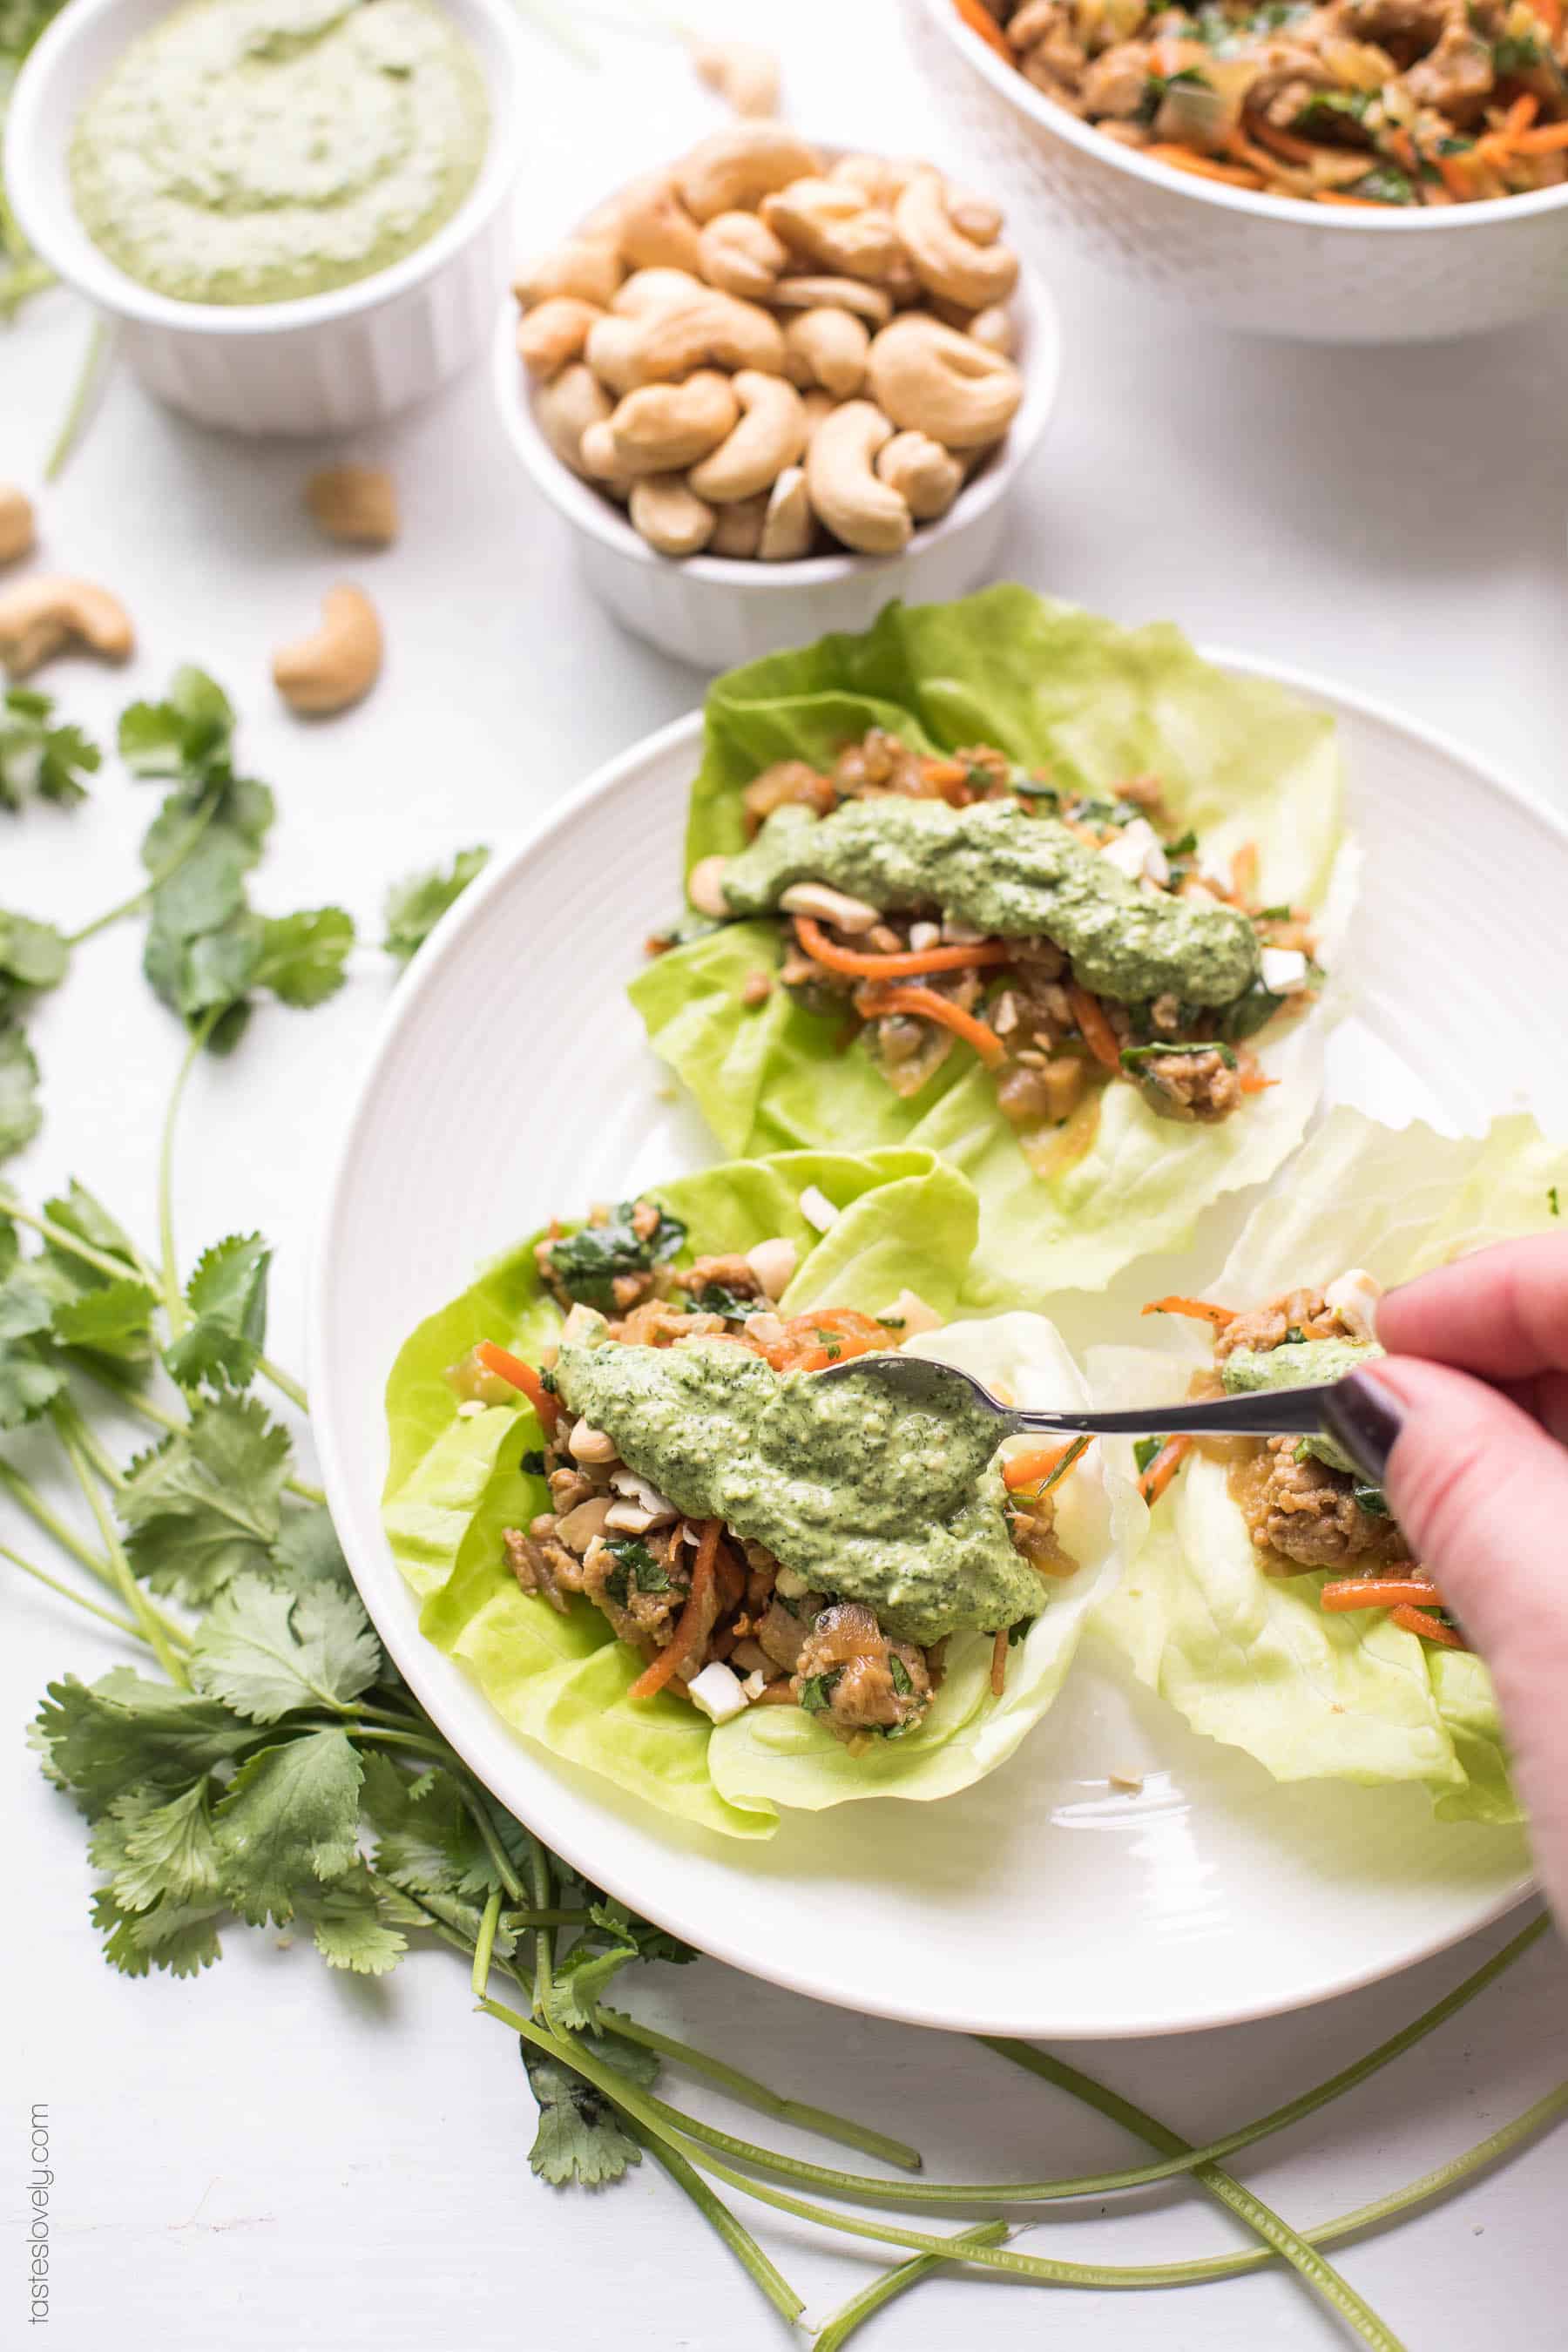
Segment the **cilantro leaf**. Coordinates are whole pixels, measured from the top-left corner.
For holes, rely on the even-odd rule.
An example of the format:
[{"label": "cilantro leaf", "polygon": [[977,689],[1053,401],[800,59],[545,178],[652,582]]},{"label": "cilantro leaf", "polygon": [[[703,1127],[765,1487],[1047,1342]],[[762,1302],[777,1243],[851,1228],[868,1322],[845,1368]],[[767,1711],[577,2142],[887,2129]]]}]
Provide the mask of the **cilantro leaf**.
[{"label": "cilantro leaf", "polygon": [[[118,1260],[127,1275],[138,1272],[137,1254],[128,1234],[93,1193],[73,1177],[65,1194],[49,1197],[43,1205],[48,1221],[79,1238],[100,1253]],[[107,1279],[70,1253],[59,1251],[55,1244],[48,1244],[45,1255],[75,1270],[79,1280]]]},{"label": "cilantro leaf", "polygon": [[114,1799],[89,1842],[92,1861],[113,1873],[110,1892],[122,1912],[144,1912],[165,1899],[182,1906],[213,1901],[220,1892],[219,1860],[208,1807],[210,1782],[205,1774],[182,1794],[160,1802],[158,1791],[142,1787]]},{"label": "cilantro leaf", "polygon": [[255,1576],[238,1577],[209,1607],[190,1653],[190,1669],[195,1686],[257,1724],[269,1725],[289,1712],[316,1704],[342,1708],[376,1679],[383,1663],[380,1647],[357,1597],[321,1584],[298,1598]]},{"label": "cilantro leaf", "polygon": [[63,936],[53,927],[20,914],[0,909],[0,1013],[16,1013],[26,1011],[38,995],[57,986],[68,971],[70,950]]},{"label": "cilantro leaf", "polygon": [[378,1976],[388,1972],[407,1949],[406,1938],[387,1917],[363,1866],[318,1894],[300,1895],[299,1914],[311,1925],[316,1947],[330,1966],[362,1975]]},{"label": "cilantro leaf", "polygon": [[86,1287],[56,1306],[52,1324],[54,1337],[62,1345],[130,1363],[143,1362],[151,1353],[152,1318],[158,1302],[153,1290],[137,1277],[126,1277]]},{"label": "cilantro leaf", "polygon": [[528,2160],[534,2174],[552,2185],[604,2186],[621,2179],[630,2166],[641,2163],[641,2148],[626,2133],[609,2100],[584,2078],[528,2042],[519,2043],[530,2085],[539,2109],[540,2123]]},{"label": "cilantro leaf", "polygon": [[257,1400],[225,1397],[198,1407],[186,1432],[173,1435],[133,1463],[117,1504],[130,1531],[127,1547],[134,1569],[159,1592],[174,1594],[197,1607],[206,1606],[237,1574],[266,1572],[281,1522],[280,1497],[289,1455],[289,1433],[272,1423]]},{"label": "cilantro leaf", "polygon": [[556,1965],[545,2005],[549,2020],[557,2030],[567,2032],[594,2026],[597,2004],[616,1976],[637,1958],[637,1947],[630,1941],[615,1941],[602,1948],[584,1935]]},{"label": "cilantro leaf", "polygon": [[102,755],[84,731],[71,724],[50,724],[55,705],[52,697],[34,689],[15,686],[0,696],[0,811],[19,812],[30,798],[65,808],[74,806],[88,796],[80,776],[97,772]]},{"label": "cilantro leaf", "polygon": [[14,1429],[36,1419],[65,1387],[64,1374],[51,1359],[46,1345],[54,1309],[47,1292],[34,1276],[30,1264],[16,1256],[14,1231],[8,1224],[2,1229],[8,1235],[4,1279],[0,1281],[0,1430]]},{"label": "cilantro leaf", "polygon": [[328,907],[264,921],[257,960],[249,984],[268,988],[279,1002],[298,1009],[312,1009],[334,994],[344,982],[346,960],[356,938],[352,918],[342,908]]},{"label": "cilantro leaf", "polygon": [[201,1386],[245,1388],[252,1379],[265,1341],[268,1279],[272,1253],[259,1234],[230,1236],[204,1251],[187,1284],[185,1297],[194,1319],[187,1330],[164,1351],[163,1360],[172,1378],[187,1390]]},{"label": "cilantro leaf", "polygon": [[406,877],[393,886],[384,903],[385,932],[381,945],[385,952],[405,966],[424,944],[436,924],[486,866],[491,852],[482,845],[458,852],[448,869],[435,868]]},{"label": "cilantro leaf", "polygon": [[632,1221],[639,1202],[630,1201],[620,1203],[601,1223],[587,1223],[549,1244],[548,1254],[552,1275],[570,1298],[607,1311],[615,1307],[614,1284],[618,1276],[647,1272],[675,1256],[686,1239],[686,1226],[658,1207],[658,1223],[646,1239],[637,1233]]},{"label": "cilantro leaf", "polygon": [[695,1948],[669,1932],[617,1905],[596,1900],[590,1904],[591,1917],[595,1925],[634,1946],[637,1958],[644,1963],[661,1962],[672,1965],[685,1965],[700,1958]]},{"label": "cilantro leaf", "polygon": [[90,1686],[69,1675],[52,1685],[36,1720],[37,1739],[60,1783],[75,1791],[89,1813],[100,1813],[126,1790],[143,1783],[161,1791],[180,1789],[229,1759],[256,1738],[254,1731],[213,1700],[139,1676],[132,1668],[116,1668]]},{"label": "cilantro leaf", "polygon": [[272,1548],[271,1558],[276,1580],[300,1594],[316,1586],[337,1587],[353,1591],[352,1579],[329,1512],[324,1507],[312,1507],[290,1513]]},{"label": "cilantro leaf", "polygon": [[363,1810],[377,1836],[373,1863],[377,1873],[405,1891],[472,1897],[475,1924],[483,1900],[500,1884],[458,1784],[445,1771],[433,1775],[423,1793],[384,1755],[366,1758]]},{"label": "cilantro leaf", "polygon": [[37,1097],[38,1066],[20,1027],[0,1019],[0,1161],[13,1155],[30,1142],[42,1125],[42,1111]]},{"label": "cilantro leaf", "polygon": [[165,699],[158,703],[140,701],[127,707],[119,722],[118,745],[121,759],[133,775],[142,779],[185,776],[229,755],[236,717],[225,693],[209,676],[190,665],[176,670]]},{"label": "cilantro leaf", "polygon": [[318,1732],[262,1750],[241,1764],[214,1818],[229,1901],[248,1923],[286,1922],[294,1915],[297,1894],[344,1876],[355,1864],[362,1763],[346,1732],[336,1729]]}]

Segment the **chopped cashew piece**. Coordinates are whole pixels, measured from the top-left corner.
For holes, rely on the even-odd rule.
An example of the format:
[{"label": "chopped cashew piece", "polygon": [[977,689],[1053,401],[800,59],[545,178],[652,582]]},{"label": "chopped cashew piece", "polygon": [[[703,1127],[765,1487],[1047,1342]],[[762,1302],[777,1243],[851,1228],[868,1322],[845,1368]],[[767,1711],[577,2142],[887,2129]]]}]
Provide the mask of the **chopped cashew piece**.
[{"label": "chopped cashew piece", "polygon": [[878,908],[825,884],[807,882],[792,885],[782,893],[779,906],[788,913],[808,916],[828,923],[854,937],[872,929],[882,919]]},{"label": "chopped cashew piece", "polygon": [[840,1212],[816,1185],[805,1187],[800,1195],[798,1204],[803,1216],[818,1233],[826,1233],[837,1221]]},{"label": "chopped cashew piece", "polygon": [[782,1297],[795,1274],[798,1262],[798,1251],[795,1243],[786,1237],[780,1236],[768,1239],[755,1245],[746,1254],[747,1261],[770,1300],[775,1303]]},{"label": "chopped cashew piece", "polygon": [[0,565],[9,563],[30,552],[36,543],[36,520],[32,503],[18,486],[0,483]]},{"label": "chopped cashew piece", "polygon": [[310,635],[279,650],[273,660],[273,680],[289,707],[301,715],[328,715],[352,705],[367,693],[381,670],[383,653],[382,633],[375,608],[363,590],[350,583],[331,588],[323,600],[321,625]]},{"label": "chopped cashew piece", "polygon": [[1259,954],[1260,976],[1264,988],[1273,994],[1283,994],[1304,990],[1310,985],[1310,970],[1307,956],[1300,950],[1264,946]]},{"label": "chopped cashew piece", "polygon": [[725,919],[732,914],[721,889],[722,875],[729,860],[722,855],[712,855],[700,859],[692,868],[687,881],[687,895],[689,903],[698,912],[715,919]]},{"label": "chopped cashew piece", "polygon": [[743,118],[763,119],[777,115],[779,106],[782,70],[776,52],[760,45],[742,41],[699,42],[692,47],[692,64],[700,79]]},{"label": "chopped cashew piece", "polygon": [[568,1449],[575,1460],[595,1464],[604,1464],[616,1459],[617,1449],[615,1440],[605,1433],[594,1427],[584,1419],[579,1418],[574,1423],[567,1440]]},{"label": "chopped cashew piece", "polygon": [[904,1340],[919,1333],[941,1328],[944,1318],[911,1288],[904,1287],[890,1306],[881,1310],[878,1319],[896,1328],[894,1336]]},{"label": "chopped cashew piece", "polygon": [[906,499],[874,472],[874,458],[892,436],[894,427],[881,409],[866,401],[850,401],[831,412],[810,441],[805,462],[812,506],[839,540],[858,551],[881,554],[900,552],[913,533],[913,517]]},{"label": "chopped cashew piece", "polygon": [[712,1660],[687,1685],[688,1694],[694,1704],[717,1725],[728,1721],[744,1710],[748,1703],[741,1683],[729,1666],[721,1660]]},{"label": "chopped cashew piece", "polygon": [[304,496],[309,512],[327,536],[341,542],[381,547],[391,544],[398,536],[399,518],[395,487],[391,474],[384,469],[345,464],[318,470],[308,478]]},{"label": "chopped cashew piece", "polygon": [[0,663],[12,677],[26,677],[74,641],[108,660],[123,661],[134,651],[134,632],[123,605],[109,591],[89,581],[56,575],[32,574],[0,592]]},{"label": "chopped cashew piece", "polygon": [[1327,1305],[1334,1309],[1353,1337],[1369,1341],[1375,1340],[1376,1310],[1384,1288],[1365,1268],[1352,1268],[1326,1286],[1324,1296]]},{"label": "chopped cashew piece", "polygon": [[712,539],[718,519],[714,507],[694,493],[678,472],[641,477],[630,491],[629,512],[633,526],[658,553],[679,557],[699,552]]}]

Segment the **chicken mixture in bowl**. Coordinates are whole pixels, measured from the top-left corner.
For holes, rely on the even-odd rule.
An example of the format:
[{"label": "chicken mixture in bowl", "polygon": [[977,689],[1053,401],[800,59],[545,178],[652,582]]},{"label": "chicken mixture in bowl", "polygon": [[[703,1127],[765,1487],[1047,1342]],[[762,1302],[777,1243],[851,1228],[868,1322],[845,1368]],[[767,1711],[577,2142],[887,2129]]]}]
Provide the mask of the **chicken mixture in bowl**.
[{"label": "chicken mixture in bowl", "polygon": [[[1415,1559],[1381,1488],[1368,1483],[1331,1437],[1319,1434],[1303,1437],[1152,1439],[1138,1450],[1143,1498],[1152,1506],[1194,1449],[1226,1463],[1227,1487],[1266,1574],[1328,1571],[1318,1598],[1328,1612],[1387,1609],[1400,1627],[1433,1643],[1459,1649],[1468,1645],[1432,1580]],[[1201,1299],[1166,1297],[1143,1310],[1193,1317],[1213,1327],[1215,1368],[1194,1378],[1194,1397],[1330,1383],[1384,1353],[1372,1333],[1380,1285],[1357,1267],[1322,1287],[1297,1287],[1253,1309],[1235,1310]]]},{"label": "chicken mixture in bowl", "polygon": [[1082,1445],[997,1454],[994,1422],[898,1400],[871,1381],[814,1381],[826,1365],[895,1347],[940,1319],[910,1292],[881,1317],[832,1306],[784,1317],[776,1305],[795,1269],[795,1246],[783,1238],[675,1267],[686,1229],[647,1198],[600,1210],[574,1233],[554,1226],[536,1245],[539,1275],[566,1315],[559,1342],[531,1364],[483,1341],[447,1377],[470,1411],[525,1395],[540,1416],[545,1445],[523,1468],[548,1482],[550,1508],[503,1532],[506,1557],[521,1588],[565,1615],[580,1595],[646,1663],[628,1694],[635,1701],[665,1691],[723,1723],[752,1706],[803,1707],[860,1753],[875,1739],[896,1739],[920,1726],[943,1680],[946,1643],[961,1631],[993,1636],[992,1690],[1002,1693],[1008,1650],[1079,1564],[1057,1541],[1055,1492]]},{"label": "chicken mixture in bowl", "polygon": [[1521,194],[1562,184],[1568,174],[1568,38],[1562,0],[1205,0],[1198,6],[1148,5],[1148,0],[959,0],[960,13],[1043,92],[1108,137],[1169,166],[1232,185],[1321,204],[1398,207],[1444,206]]},{"label": "chicken mixture in bowl", "polygon": [[[1308,910],[1257,901],[1257,850],[1247,845],[1218,868],[1165,808],[1157,778],[1132,778],[1104,795],[1063,789],[986,745],[931,758],[879,729],[844,749],[828,772],[792,759],[763,771],[742,793],[750,845],[733,856],[702,859],[688,880],[700,919],[777,916],[786,946],[778,982],[851,1039],[866,1029],[875,1062],[895,1094],[918,1096],[954,1051],[974,1055],[994,1076],[997,1103],[1041,1173],[1088,1146],[1106,1084],[1131,1084],[1160,1117],[1188,1125],[1225,1121],[1268,1086],[1248,1042],[1313,1003],[1322,979]],[[760,971],[745,985],[763,1000],[775,982]]]}]

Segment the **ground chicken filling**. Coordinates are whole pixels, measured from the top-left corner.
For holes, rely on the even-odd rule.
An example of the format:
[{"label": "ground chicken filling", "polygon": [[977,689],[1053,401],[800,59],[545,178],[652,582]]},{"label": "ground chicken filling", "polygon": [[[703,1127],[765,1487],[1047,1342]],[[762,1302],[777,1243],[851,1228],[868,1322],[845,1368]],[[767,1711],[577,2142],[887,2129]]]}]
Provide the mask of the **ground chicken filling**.
[{"label": "ground chicken filling", "polygon": [[1568,38],[1562,0],[1335,0],[1321,6],[1270,0],[1262,7],[1215,0],[1194,6],[1145,5],[1145,0],[957,0],[962,15],[1045,94],[1112,139],[1170,166],[1235,185],[1318,203],[1395,207],[1440,206],[1503,197],[1558,185],[1568,176]]},{"label": "ground chicken filling", "polygon": [[[892,913],[849,930],[825,913],[781,919],[787,950],[776,981],[805,1009],[837,1021],[847,1045],[865,1030],[882,1076],[900,1097],[917,1096],[954,1052],[976,1054],[994,1075],[998,1103],[1034,1166],[1047,1174],[1090,1145],[1105,1085],[1130,1082],[1156,1114],[1182,1124],[1215,1124],[1268,1086],[1247,1041],[1278,1015],[1303,1011],[1316,999],[1315,937],[1305,910],[1258,902],[1256,848],[1245,846],[1224,873],[1200,864],[1196,837],[1175,821],[1154,777],[1129,779],[1103,798],[1054,789],[1047,776],[1023,771],[998,750],[977,745],[938,759],[918,752],[889,732],[874,729],[823,772],[794,760],[762,772],[742,793],[748,833],[753,837],[773,812],[795,803],[824,817],[848,801],[894,797],[943,801],[954,808],[1009,799],[1026,812],[1059,817],[1082,842],[1133,870],[1141,890],[1240,909],[1252,919],[1261,949],[1281,950],[1291,984],[1277,993],[1261,985],[1222,1007],[1190,1005],[1171,991],[1133,1004],[1094,994],[1079,984],[1068,956],[1047,937],[989,938],[932,908],[927,914]],[[759,970],[742,984],[743,1001],[759,1007],[772,995],[775,975]],[[899,958],[885,978],[842,967],[846,957],[859,967],[878,958]],[[662,935],[648,943],[657,953],[674,942]],[[977,951],[970,966],[957,959],[965,945]]]},{"label": "ground chicken filling", "polygon": [[[1405,1630],[1442,1646],[1469,1646],[1429,1576],[1415,1559],[1382,1489],[1315,1454],[1311,1441],[1291,1436],[1219,1438],[1185,1436],[1150,1442],[1149,1458],[1140,1462],[1144,1498],[1154,1504],[1190,1452],[1200,1452],[1226,1465],[1228,1492],[1242,1516],[1264,1571],[1275,1576],[1328,1571],[1319,1600],[1328,1613],[1386,1608]],[[1195,1375],[1189,1392],[1196,1399],[1226,1394],[1221,1368],[1240,1350],[1258,1358],[1291,1344],[1321,1342],[1363,1344],[1372,1337],[1368,1306],[1379,1286],[1358,1268],[1324,1289],[1300,1286],[1253,1309],[1232,1311],[1202,1300],[1174,1297],[1155,1302],[1145,1312],[1178,1313],[1203,1319],[1215,1333],[1215,1370]]]},{"label": "ground chicken filling", "polygon": [[[945,1640],[923,1648],[885,1633],[870,1606],[812,1588],[764,1547],[726,1528],[686,1518],[618,1454],[610,1438],[560,1413],[539,1456],[524,1462],[547,1480],[552,1507],[503,1534],[504,1555],[522,1589],[564,1614],[579,1596],[601,1611],[616,1634],[648,1662],[643,1682],[687,1698],[696,1679],[717,1663],[735,1680],[741,1705],[795,1705],[818,1717],[856,1752],[919,1726],[942,1680]],[[608,1316],[611,1342],[660,1348],[724,1339],[755,1349],[779,1371],[808,1371],[857,1353],[889,1349],[939,1318],[910,1292],[880,1319],[837,1308],[784,1318],[775,1307],[795,1269],[795,1249],[786,1239],[766,1241],[749,1253],[700,1255],[682,1269],[669,1263],[685,1244],[685,1228],[649,1199],[597,1208],[575,1233],[555,1224],[536,1249],[543,1283],[565,1312],[589,1306]],[[1046,1483],[1009,1496],[1007,1520],[1015,1547],[1045,1579],[1070,1575],[1078,1565],[1056,1539],[1054,1496]],[[465,1403],[475,1408],[515,1397],[491,1363],[515,1361],[482,1346],[447,1376]],[[1000,1693],[1007,1643],[1027,1626],[997,1628],[992,1686]],[[547,1350],[542,1381],[547,1420],[552,1417]]]}]

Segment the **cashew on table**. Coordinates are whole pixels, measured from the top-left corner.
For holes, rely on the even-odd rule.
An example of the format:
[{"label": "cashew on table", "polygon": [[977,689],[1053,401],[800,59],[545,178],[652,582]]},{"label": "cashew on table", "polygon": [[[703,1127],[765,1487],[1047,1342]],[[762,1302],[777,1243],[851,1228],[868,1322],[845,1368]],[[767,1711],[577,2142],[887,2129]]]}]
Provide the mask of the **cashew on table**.
[{"label": "cashew on table", "polygon": [[1024,395],[1010,302],[1019,272],[996,205],[919,161],[856,153],[827,157],[775,121],[732,121],[665,170],[644,174],[596,209],[570,241],[519,274],[517,346],[538,429],[560,462],[627,509],[629,522],[658,553],[787,562],[828,546],[885,556],[949,511],[969,477],[1005,439]]},{"label": "cashew on table", "polygon": [[110,661],[125,661],[134,650],[134,631],[126,609],[109,591],[93,583],[76,578],[33,573],[0,590],[0,664],[11,677],[23,678],[61,651],[76,645]]},{"label": "cashew on table", "polygon": [[350,583],[330,589],[323,601],[321,623],[314,632],[278,650],[273,662],[274,683],[291,709],[303,715],[328,715],[348,707],[366,694],[379,675],[383,656],[382,630],[375,608],[363,590]]}]

